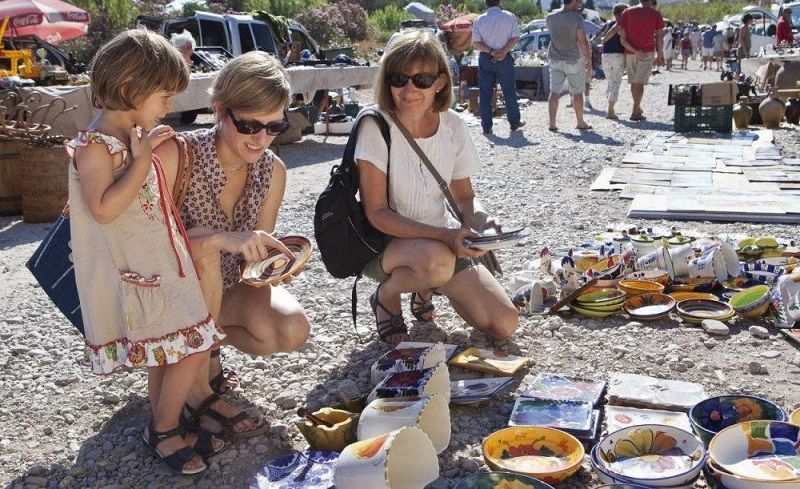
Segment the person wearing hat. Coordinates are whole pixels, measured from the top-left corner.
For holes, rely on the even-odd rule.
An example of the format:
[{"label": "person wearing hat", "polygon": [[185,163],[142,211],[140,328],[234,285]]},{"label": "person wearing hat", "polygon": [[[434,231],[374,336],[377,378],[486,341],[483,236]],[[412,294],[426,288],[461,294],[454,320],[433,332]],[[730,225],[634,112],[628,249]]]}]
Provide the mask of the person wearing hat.
[{"label": "person wearing hat", "polygon": [[776,36],[776,47],[784,44],[793,45],[794,41],[792,34],[792,30],[791,19],[792,9],[786,6],[782,11],[777,23]]}]

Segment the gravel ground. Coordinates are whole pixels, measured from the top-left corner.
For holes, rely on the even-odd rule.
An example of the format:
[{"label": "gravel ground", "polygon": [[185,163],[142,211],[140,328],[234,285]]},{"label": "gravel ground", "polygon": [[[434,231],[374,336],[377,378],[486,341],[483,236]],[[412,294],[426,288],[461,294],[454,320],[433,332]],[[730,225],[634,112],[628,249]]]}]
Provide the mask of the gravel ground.
[{"label": "gravel ground", "polygon": [[[307,309],[313,327],[310,340],[299,352],[258,359],[227,349],[225,364],[237,371],[243,382],[236,399],[258,406],[273,422],[268,435],[235,443],[211,461],[210,470],[195,479],[173,476],[163,464],[151,458],[139,439],[148,415],[145,371],[102,377],[91,376],[80,364],[82,339],[52,305],[22,265],[48,230],[48,225],[23,224],[18,217],[0,218],[0,301],[4,305],[0,317],[0,483],[12,487],[242,487],[268,460],[307,445],[290,422],[297,406],[319,407],[335,400],[344,380],[353,381],[363,393],[369,391],[369,367],[386,348],[375,339],[367,298],[374,285],[365,280],[359,288],[359,327],[365,342],[356,342],[350,320],[350,281],[332,280],[315,254],[303,275],[287,286]],[[606,379],[611,371],[638,373],[702,383],[710,394],[742,392],[768,397],[789,410],[800,404],[800,354],[770,327],[768,338],[757,338],[747,331],[754,321],[734,319],[728,336],[709,336],[700,329],[669,320],[642,325],[620,317],[594,321],[566,313],[559,319],[523,318],[517,335],[498,347],[528,355],[534,360],[517,378],[513,389],[482,405],[452,407],[453,442],[439,458],[441,477],[430,487],[445,488],[475,471],[486,470],[480,451],[481,438],[506,425],[521,379],[546,370]],[[558,121],[561,133],[547,132],[546,102],[533,102],[522,110],[526,130],[509,134],[506,121],[495,121],[495,135],[483,137],[477,124],[471,128],[485,166],[474,184],[484,203],[505,221],[529,226],[535,235],[527,245],[500,252],[499,257],[507,272],[513,272],[545,246],[553,248],[581,241],[611,223],[624,221],[629,201],[617,199],[617,193],[589,193],[588,187],[604,165],[616,164],[635,141],[651,131],[671,130],[671,108],[665,105],[668,83],[714,81],[718,73],[693,70],[656,75],[645,96],[646,122],[609,121],[597,110],[589,111],[587,120],[595,130],[581,133],[574,128],[574,115],[563,100]],[[311,136],[279,151],[290,168],[287,193],[279,218],[280,232],[311,235],[315,199],[326,183],[330,166],[341,157],[346,138]],[[414,323],[411,328],[414,339],[483,346],[487,339],[464,325],[442,299],[437,299],[437,323]],[[696,222],[642,221],[635,224],[677,226],[710,231],[799,236],[797,226]],[[582,470],[560,487],[587,488],[599,484],[586,459]],[[795,129],[780,129],[775,136],[788,155],[797,156],[798,141]],[[590,102],[603,108],[605,82],[596,80]],[[627,88],[624,84],[618,114],[630,114]],[[769,374],[752,375],[747,364],[756,360]],[[476,377],[472,373],[452,369],[453,378]],[[368,99],[369,90],[358,94]]]}]

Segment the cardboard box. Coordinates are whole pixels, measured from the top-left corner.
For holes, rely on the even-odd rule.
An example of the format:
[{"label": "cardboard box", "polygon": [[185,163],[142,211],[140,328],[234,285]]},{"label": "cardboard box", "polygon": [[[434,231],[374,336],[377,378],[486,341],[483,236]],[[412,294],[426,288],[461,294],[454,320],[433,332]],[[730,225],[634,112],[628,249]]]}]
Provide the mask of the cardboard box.
[{"label": "cardboard box", "polygon": [[737,85],[733,82],[718,82],[714,83],[708,83],[702,84],[702,106],[713,106],[732,105],[736,103],[736,96],[738,92]]}]

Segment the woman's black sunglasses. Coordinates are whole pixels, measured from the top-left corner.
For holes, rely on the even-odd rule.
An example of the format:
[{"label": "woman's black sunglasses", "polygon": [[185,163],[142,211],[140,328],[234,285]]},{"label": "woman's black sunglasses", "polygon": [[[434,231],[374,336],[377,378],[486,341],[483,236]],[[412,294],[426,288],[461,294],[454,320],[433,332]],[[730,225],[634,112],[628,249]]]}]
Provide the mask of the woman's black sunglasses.
[{"label": "woman's black sunglasses", "polygon": [[389,81],[390,85],[396,88],[401,88],[405,86],[410,79],[413,85],[420,89],[428,89],[434,84],[438,76],[436,74],[426,73],[417,73],[413,75],[407,75],[399,73],[393,73],[389,75]]},{"label": "woman's black sunglasses", "polygon": [[259,133],[263,128],[269,136],[277,136],[289,129],[290,124],[287,120],[270,122],[266,124],[262,124],[261,122],[252,120],[237,120],[231,109],[226,109],[239,134],[253,135]]}]

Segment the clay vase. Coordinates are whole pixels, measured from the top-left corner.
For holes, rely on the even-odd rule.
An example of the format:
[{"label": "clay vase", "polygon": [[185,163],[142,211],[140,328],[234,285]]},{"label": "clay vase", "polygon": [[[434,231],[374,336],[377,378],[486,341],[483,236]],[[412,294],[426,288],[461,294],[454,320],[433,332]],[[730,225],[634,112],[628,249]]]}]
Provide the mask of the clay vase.
[{"label": "clay vase", "polygon": [[[797,87],[796,83],[800,78],[800,62],[784,60],[783,65],[776,74],[774,85],[775,90],[788,89],[796,89]],[[783,99],[787,97],[780,97]]]},{"label": "clay vase", "polygon": [[785,115],[787,122],[795,125],[800,124],[800,99],[796,98],[789,98],[785,104],[786,108]]},{"label": "clay vase", "polygon": [[787,107],[777,96],[773,91],[759,106],[759,112],[765,128],[774,129],[780,128],[779,127]]},{"label": "clay vase", "polygon": [[740,97],[739,102],[733,108],[733,116],[735,127],[738,129],[746,129],[750,122],[753,113],[752,109],[747,102],[748,98],[746,97]]}]

